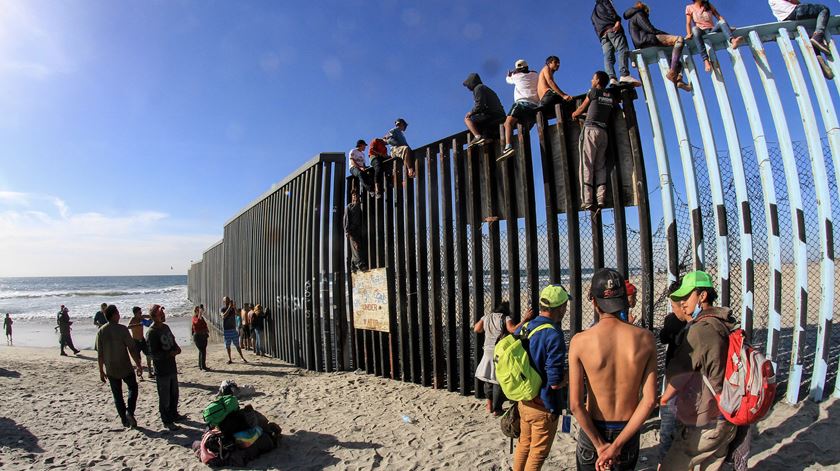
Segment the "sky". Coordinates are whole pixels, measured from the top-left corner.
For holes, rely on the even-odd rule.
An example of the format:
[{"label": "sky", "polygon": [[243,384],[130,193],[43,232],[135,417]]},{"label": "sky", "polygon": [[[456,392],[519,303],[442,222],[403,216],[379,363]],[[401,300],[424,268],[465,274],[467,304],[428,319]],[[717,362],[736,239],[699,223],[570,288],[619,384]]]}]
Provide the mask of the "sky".
[{"label": "sky", "polygon": [[[604,67],[600,47],[589,20],[593,3],[584,0],[534,1],[512,4],[459,0],[438,1],[354,0],[299,2],[239,1],[198,1],[0,0],[0,272],[0,276],[39,276],[183,274],[207,247],[221,238],[224,221],[316,153],[348,151],[358,139],[384,135],[396,117],[405,117],[410,124],[407,136],[414,148],[463,129],[462,116],[472,105],[472,96],[461,84],[468,72],[478,72],[509,106],[513,90],[504,81],[504,73],[521,57],[537,67],[552,53],[562,58],[556,82],[569,93],[584,93],[593,71]],[[716,3],[733,25],[774,22],[766,3],[754,0],[730,0]],[[652,19],[660,29],[684,32],[683,2],[651,0]],[[652,150],[646,149],[649,179],[654,187],[656,173]],[[633,2],[615,0],[621,12]]]}]

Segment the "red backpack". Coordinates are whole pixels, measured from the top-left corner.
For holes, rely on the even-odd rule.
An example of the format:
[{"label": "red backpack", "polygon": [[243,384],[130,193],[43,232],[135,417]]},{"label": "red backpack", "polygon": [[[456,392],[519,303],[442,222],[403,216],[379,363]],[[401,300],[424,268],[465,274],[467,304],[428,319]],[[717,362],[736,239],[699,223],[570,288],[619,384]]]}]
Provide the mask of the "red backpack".
[{"label": "red backpack", "polygon": [[724,377],[721,393],[717,395],[708,378],[704,375],[703,380],[715,397],[719,409],[725,419],[732,424],[740,426],[756,423],[767,414],[775,399],[777,384],[772,363],[761,353],[746,341],[744,329],[737,328],[729,333],[729,344]]}]

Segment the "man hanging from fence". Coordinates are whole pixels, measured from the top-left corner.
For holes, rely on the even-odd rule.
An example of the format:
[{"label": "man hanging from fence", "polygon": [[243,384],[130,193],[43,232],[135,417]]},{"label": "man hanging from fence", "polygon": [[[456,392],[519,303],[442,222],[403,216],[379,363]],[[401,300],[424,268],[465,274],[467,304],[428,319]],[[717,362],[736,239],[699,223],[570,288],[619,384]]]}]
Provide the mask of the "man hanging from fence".
[{"label": "man hanging from fence", "polygon": [[351,268],[353,273],[359,270],[364,271],[368,270],[366,244],[366,219],[357,195],[354,191],[351,195],[351,203],[346,207],[344,217],[344,226],[345,234],[348,239],[352,253]]}]

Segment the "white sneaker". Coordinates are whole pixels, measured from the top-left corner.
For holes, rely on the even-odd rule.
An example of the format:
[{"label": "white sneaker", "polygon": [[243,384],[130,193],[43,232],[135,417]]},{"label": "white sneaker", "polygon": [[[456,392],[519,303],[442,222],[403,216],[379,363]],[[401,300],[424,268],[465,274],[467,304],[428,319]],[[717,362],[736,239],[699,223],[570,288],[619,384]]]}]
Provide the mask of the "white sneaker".
[{"label": "white sneaker", "polygon": [[634,77],[627,75],[629,76],[624,76],[620,78],[619,82],[623,84],[626,84],[631,85],[634,87],[638,87],[642,85],[640,81],[636,80]]},{"label": "white sneaker", "polygon": [[499,158],[497,158],[497,162],[500,162],[505,160],[511,156],[515,154],[515,149],[511,146],[506,146]]}]

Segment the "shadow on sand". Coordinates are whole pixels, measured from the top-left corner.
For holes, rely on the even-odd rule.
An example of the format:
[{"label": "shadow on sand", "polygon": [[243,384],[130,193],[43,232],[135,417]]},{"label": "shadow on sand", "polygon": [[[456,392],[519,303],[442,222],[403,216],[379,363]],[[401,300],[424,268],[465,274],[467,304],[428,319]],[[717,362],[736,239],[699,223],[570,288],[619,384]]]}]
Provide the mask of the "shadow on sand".
[{"label": "shadow on sand", "polygon": [[342,442],[334,436],[310,431],[298,430],[293,435],[284,435],[278,448],[257,458],[247,464],[248,468],[264,469],[270,466],[274,466],[284,469],[309,469],[314,470],[342,464],[342,460],[333,456],[330,449],[373,450],[374,456],[373,463],[366,463],[365,467],[375,468],[379,466],[382,459],[377,450],[382,444],[367,442]]},{"label": "shadow on sand", "polygon": [[12,370],[8,370],[4,368],[0,368],[0,377],[17,378],[21,376],[19,372]]},{"label": "shadow on sand", "polygon": [[20,449],[32,453],[42,453],[44,450],[38,444],[38,438],[30,432],[24,427],[18,424],[14,420],[0,416],[0,447],[6,447],[14,449]]},{"label": "shadow on sand", "polygon": [[797,433],[795,440],[783,446],[773,454],[754,464],[752,469],[803,469],[815,464],[825,468],[832,468],[840,464],[840,454],[837,450],[836,441],[829,437],[836,437],[837,430],[840,425],[840,401],[837,401],[827,409],[828,415],[826,419],[818,420],[819,414],[819,405],[807,400],[796,413],[777,426],[766,430],[754,439],[751,454],[754,456],[770,448],[778,441]]}]

